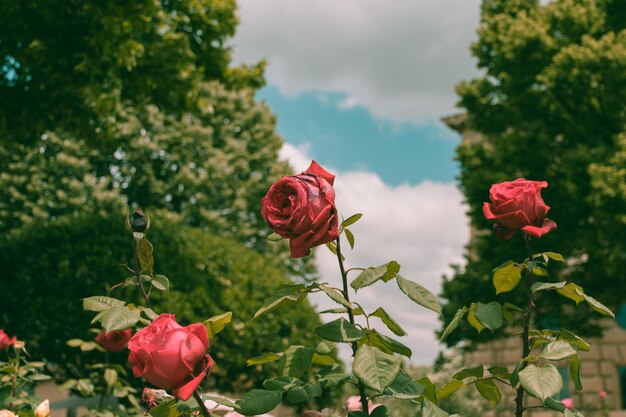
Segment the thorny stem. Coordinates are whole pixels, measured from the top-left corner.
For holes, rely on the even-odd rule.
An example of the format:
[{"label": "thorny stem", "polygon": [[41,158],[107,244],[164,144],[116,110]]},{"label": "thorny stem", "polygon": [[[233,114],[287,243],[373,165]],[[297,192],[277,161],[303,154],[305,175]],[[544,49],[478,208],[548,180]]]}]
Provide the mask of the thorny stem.
[{"label": "thorny stem", "polygon": [[[524,320],[522,336],[523,349],[522,354],[522,360],[530,354],[530,346],[529,333],[532,316],[535,307],[533,293],[531,289],[533,275],[531,269],[527,266],[525,270],[528,293],[528,304],[525,312],[523,316]],[[520,385],[517,389],[517,394],[515,399],[516,407],[515,417],[522,417],[525,408],[523,406],[524,389]],[[528,259],[532,260],[532,250],[530,242],[530,237],[524,233],[523,236],[527,253],[528,253]],[[519,371],[523,370],[527,365],[524,361]]]},{"label": "thorny stem", "polygon": [[194,390],[193,394],[194,398],[197,402],[202,413],[204,417],[211,417],[211,413],[210,413],[200,395],[197,390]]},{"label": "thorny stem", "polygon": [[146,292],[141,278],[141,274],[139,258],[138,253],[138,244],[136,239],[134,239],[134,272],[136,276],[138,283],[139,288],[148,308],[151,308],[150,299],[149,301],[149,296]]},{"label": "thorny stem", "polygon": [[[341,253],[340,242],[340,237],[338,237],[336,241],[336,252],[341,273],[343,286],[343,290],[342,292],[345,299],[350,303],[348,288],[347,275],[344,265],[343,261],[343,257]],[[369,416],[368,401],[363,382],[359,380],[358,385],[363,412]],[[354,319],[354,315],[351,307],[347,307],[348,314],[350,323],[354,325],[355,323]],[[352,342],[353,358],[356,354],[357,350],[357,342]]]}]

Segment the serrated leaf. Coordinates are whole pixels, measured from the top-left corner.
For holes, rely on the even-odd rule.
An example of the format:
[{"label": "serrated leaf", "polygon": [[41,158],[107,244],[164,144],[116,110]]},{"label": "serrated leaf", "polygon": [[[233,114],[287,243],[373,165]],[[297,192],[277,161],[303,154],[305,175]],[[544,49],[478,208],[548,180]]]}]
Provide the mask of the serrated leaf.
[{"label": "serrated leaf", "polygon": [[365,333],[343,318],[338,319],[317,327],[314,331],[317,335],[328,341],[341,342],[350,342],[360,340],[365,334]]},{"label": "serrated leaf", "polygon": [[345,232],[346,237],[351,248],[352,249],[354,248],[355,244],[355,238],[352,232],[348,229],[344,229],[344,234]]},{"label": "serrated leaf", "polygon": [[563,387],[563,382],[561,376],[556,367],[550,364],[539,367],[533,364],[529,364],[526,368],[519,372],[519,382],[526,392],[544,402],[546,398],[557,395]]},{"label": "serrated leaf", "polygon": [[354,358],[353,367],[353,372],[362,383],[377,392],[381,392],[395,380],[400,370],[401,362],[398,357],[385,353],[375,347],[373,347],[365,344],[358,348]]},{"label": "serrated leaf", "polygon": [[329,298],[339,304],[349,309],[351,306],[350,302],[348,302],[342,293],[338,290],[328,286],[324,284],[320,284],[318,287],[325,293],[327,294]]},{"label": "serrated leaf", "polygon": [[381,307],[379,307],[369,316],[379,317],[383,322],[392,332],[398,336],[404,336],[407,334],[396,321]]},{"label": "serrated leaf", "polygon": [[240,408],[239,413],[248,416],[254,416],[267,413],[275,408],[280,402],[282,398],[282,393],[277,391],[270,391],[262,389],[252,389],[252,390],[244,394],[242,398],[236,402]]},{"label": "serrated leaf", "polygon": [[288,376],[298,378],[306,372],[311,362],[314,353],[313,349],[302,346],[291,346],[286,350],[285,350],[281,360],[283,376]]},{"label": "serrated leaf", "polygon": [[479,365],[474,367],[464,369],[456,373],[453,377],[453,378],[458,380],[462,380],[469,377],[482,378],[484,374],[484,367],[483,365]]},{"label": "serrated leaf", "polygon": [[476,304],[475,313],[475,318],[481,323],[488,329],[492,331],[496,330],[504,325],[504,319],[502,313],[502,308],[500,304],[496,302],[492,302],[485,304],[479,302]]},{"label": "serrated leaf", "polygon": [[117,306],[112,308],[101,318],[102,327],[108,332],[128,329],[135,325],[140,320],[140,310],[136,309],[132,310],[125,306]]},{"label": "serrated leaf", "polygon": [[575,387],[575,390],[579,391],[583,389],[582,383],[581,368],[581,361],[578,355],[574,355],[576,356],[571,357],[569,367],[570,375]]},{"label": "serrated leaf", "polygon": [[563,288],[557,289],[557,293],[576,302],[577,305],[582,301],[584,301],[584,296],[580,295],[579,292],[584,293],[583,288],[574,283],[567,283]]},{"label": "serrated leaf", "polygon": [[441,307],[436,296],[422,286],[399,275],[396,276],[396,281],[400,290],[408,296],[412,300],[418,304],[435,312],[441,315]]},{"label": "serrated leaf", "polygon": [[169,290],[169,281],[167,277],[163,275],[155,275],[151,281],[152,286],[160,290],[165,291]]},{"label": "serrated leaf", "polygon": [[360,273],[350,284],[355,291],[373,284],[381,279],[386,282],[396,277],[400,269],[400,266],[395,260],[388,263],[377,267],[370,267]]},{"label": "serrated leaf", "polygon": [[612,318],[615,319],[615,316],[613,312],[607,307],[592,297],[588,295],[585,294],[581,294],[579,291],[579,295],[582,295],[587,303],[591,306],[592,309],[601,314]]},{"label": "serrated leaf", "polygon": [[139,243],[137,249],[137,254],[142,272],[146,272],[150,275],[152,275],[154,266],[153,248],[151,243],[144,237]]},{"label": "serrated leaf", "polygon": [[327,309],[320,312],[319,314],[343,314],[347,313],[348,310],[345,308],[335,308],[331,309]]},{"label": "serrated leaf", "polygon": [[341,227],[345,228],[357,222],[363,215],[362,213],[358,213],[349,217],[342,222]]},{"label": "serrated leaf", "polygon": [[483,397],[490,402],[495,405],[499,404],[502,398],[502,395],[499,389],[492,379],[487,379],[485,380],[478,380],[475,384],[478,391]]},{"label": "serrated leaf", "polygon": [[463,307],[459,309],[458,309],[453,318],[450,322],[446,327],[440,339],[440,341],[442,341],[453,331],[457,328],[461,321],[464,315],[467,311],[467,307]]},{"label": "serrated leaf", "polygon": [[541,358],[548,359],[546,360],[556,361],[568,358],[577,354],[576,350],[572,347],[569,343],[562,340],[558,340],[548,343],[539,356]]},{"label": "serrated leaf", "polygon": [[102,296],[91,296],[83,299],[83,309],[89,311],[100,312],[108,310],[113,307],[120,306],[126,304],[122,301],[114,298]]},{"label": "serrated leaf", "polygon": [[497,294],[508,292],[516,288],[521,279],[521,270],[519,266],[513,262],[509,261],[495,270],[493,274],[493,284]]},{"label": "serrated leaf", "polygon": [[566,281],[561,281],[563,282],[553,283],[535,282],[531,287],[531,291],[534,292],[553,289],[557,289],[565,287],[567,283]]},{"label": "serrated leaf", "polygon": [[264,354],[247,360],[246,362],[248,366],[259,365],[272,362],[277,361],[281,358],[282,354],[278,354],[271,352],[269,352]]},{"label": "serrated leaf", "polygon": [[219,396],[202,394],[201,396],[203,400],[207,401],[212,401],[218,404],[233,408],[237,411],[239,409],[239,405],[234,402]]},{"label": "serrated leaf", "polygon": [[436,396],[439,401],[450,396],[460,389],[460,388],[466,386],[461,380],[453,379],[444,385],[436,391]]}]

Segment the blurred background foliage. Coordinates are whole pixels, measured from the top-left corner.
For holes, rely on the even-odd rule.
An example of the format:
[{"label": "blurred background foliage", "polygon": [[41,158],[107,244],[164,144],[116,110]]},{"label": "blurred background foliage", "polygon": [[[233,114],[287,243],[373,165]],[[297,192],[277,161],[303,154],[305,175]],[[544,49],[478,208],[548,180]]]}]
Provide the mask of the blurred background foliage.
[{"label": "blurred background foliage", "polygon": [[155,311],[175,311],[183,324],[231,310],[236,313],[234,325],[221,334],[215,349],[220,390],[242,390],[265,379],[271,370],[251,369],[241,372],[246,359],[269,351],[280,351],[285,342],[280,336],[291,335],[293,344],[307,344],[319,317],[306,302],[293,309],[288,316],[273,316],[251,323],[252,314],[279,283],[315,279],[312,260],[289,260],[285,243],[267,244],[268,231],[260,215],[260,201],[271,184],[282,175],[291,174],[291,168],[277,157],[282,141],[275,131],[275,118],[265,104],[255,99],[255,93],[264,83],[264,61],[251,66],[231,67],[229,41],[238,25],[235,0],[152,0],[141,2],[57,0],[31,1],[7,0],[0,18],[0,259],[1,283],[0,323],[7,332],[27,341],[32,357],[49,359],[58,376],[81,372],[81,359],[64,343],[68,338],[85,337],[89,319],[82,311],[80,298],[103,293],[127,276],[122,264],[132,258],[132,239],[122,227],[128,210],[141,205],[152,217],[151,239],[154,243],[157,271],[168,276],[172,284],[171,297],[157,301]]},{"label": "blurred background foliage", "polygon": [[[472,51],[485,75],[476,79],[462,82],[457,87],[461,106],[468,113],[464,129],[480,132],[482,140],[464,142],[458,147],[457,156],[461,167],[460,184],[468,205],[474,236],[466,251],[467,264],[444,282],[443,296],[448,302],[444,309],[444,316],[451,320],[455,311],[469,300],[489,301],[495,294],[491,281],[491,269],[510,259],[521,260],[526,257],[519,234],[511,239],[497,244],[482,213],[482,203],[487,200],[491,184],[520,177],[548,181],[549,187],[543,191],[544,200],[552,208],[547,216],[557,222],[559,229],[534,243],[534,252],[548,250],[561,253],[569,260],[566,266],[552,271],[558,280],[572,280],[581,285],[587,293],[610,306],[615,312],[624,300],[626,277],[623,272],[626,261],[626,164],[626,9],[620,0],[556,0],[548,2],[533,0],[483,0],[479,39],[472,45]],[[541,326],[551,328],[560,326],[588,335],[597,335],[602,330],[595,319],[601,318],[586,307],[574,309],[571,302],[555,294],[539,299],[537,318]],[[482,340],[491,337],[485,332],[479,336],[467,324],[446,339],[450,346],[463,339]],[[525,295],[522,287],[497,297],[499,301],[520,304]]]}]

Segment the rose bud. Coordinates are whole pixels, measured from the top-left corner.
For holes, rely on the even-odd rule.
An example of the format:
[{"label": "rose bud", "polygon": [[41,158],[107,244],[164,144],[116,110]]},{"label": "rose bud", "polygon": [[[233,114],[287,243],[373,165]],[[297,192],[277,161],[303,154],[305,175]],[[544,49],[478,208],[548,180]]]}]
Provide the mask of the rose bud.
[{"label": "rose bud", "polygon": [[0,329],[0,350],[3,350],[8,347],[14,345],[17,340],[16,336],[10,337],[5,333],[3,329]]},{"label": "rose bud", "polygon": [[145,214],[141,208],[137,208],[128,218],[128,222],[131,228],[134,232],[143,233],[148,230],[150,223],[149,217]]},{"label": "rose bud", "polygon": [[176,322],[174,314],[160,314],[149,326],[137,331],[127,344],[130,354],[128,360],[136,377],[142,377],[149,383],[159,388],[172,391],[173,395],[180,400],[187,400],[211,370],[214,364],[213,360],[206,352],[209,345],[208,333],[205,326],[201,322],[182,327]]},{"label": "rose bud", "polygon": [[282,178],[272,185],[267,194],[262,200],[261,212],[263,217],[270,228],[279,235],[290,240],[291,257],[296,258],[308,255],[311,248],[338,239],[338,224],[337,211],[335,205],[335,192],[333,185],[335,176],[326,171],[317,162],[312,161],[310,167],[300,174]]},{"label": "rose bud", "polygon": [[99,344],[106,350],[110,352],[119,352],[125,349],[126,346],[132,335],[132,329],[128,329],[119,331],[112,331],[108,333],[103,329],[94,340]]},{"label": "rose bud", "polygon": [[38,405],[34,411],[36,417],[47,417],[50,415],[50,411],[49,400],[46,399]]},{"label": "rose bud", "polygon": [[541,196],[541,190],[549,185],[544,181],[531,181],[520,178],[513,181],[493,184],[490,190],[490,203],[485,202],[483,206],[484,216],[489,220],[495,220],[494,228],[496,235],[504,239],[508,239],[515,234],[518,229],[533,237],[538,238],[557,228],[556,222],[544,217],[551,208],[546,205]]}]

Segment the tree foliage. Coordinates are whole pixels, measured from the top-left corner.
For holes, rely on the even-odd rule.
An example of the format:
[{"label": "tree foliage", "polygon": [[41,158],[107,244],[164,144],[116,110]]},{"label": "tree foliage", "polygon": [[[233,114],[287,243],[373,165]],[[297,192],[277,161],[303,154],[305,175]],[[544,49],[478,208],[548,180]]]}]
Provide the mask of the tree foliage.
[{"label": "tree foliage", "polygon": [[[626,175],[619,165],[623,160],[626,113],[623,98],[626,92],[626,10],[621,2],[614,0],[555,0],[544,4],[536,0],[484,0],[478,40],[471,49],[484,73],[483,77],[460,83],[457,88],[461,106],[467,110],[469,127],[483,134],[483,141],[460,144],[457,157],[461,163],[460,184],[469,205],[471,221],[476,233],[468,248],[467,264],[444,283],[444,296],[449,302],[443,314],[450,319],[468,297],[485,302],[493,293],[490,279],[492,267],[509,259],[519,258],[517,237],[496,246],[481,209],[491,184],[520,177],[548,181],[550,187],[544,191],[544,199],[552,208],[548,216],[558,222],[558,230],[543,239],[540,247],[552,248],[575,260],[558,272],[573,277],[585,287],[587,292],[615,307],[622,302],[626,281],[619,271],[626,255],[623,240]],[[538,306],[542,320],[588,333],[597,333],[599,329],[583,312],[576,313],[555,297]],[[466,328],[447,342],[454,343],[461,338],[476,339],[476,332]],[[518,301],[524,294],[514,292],[497,297],[503,300]]]}]

